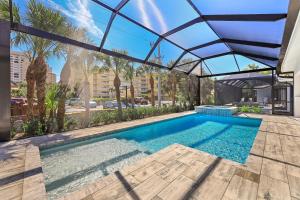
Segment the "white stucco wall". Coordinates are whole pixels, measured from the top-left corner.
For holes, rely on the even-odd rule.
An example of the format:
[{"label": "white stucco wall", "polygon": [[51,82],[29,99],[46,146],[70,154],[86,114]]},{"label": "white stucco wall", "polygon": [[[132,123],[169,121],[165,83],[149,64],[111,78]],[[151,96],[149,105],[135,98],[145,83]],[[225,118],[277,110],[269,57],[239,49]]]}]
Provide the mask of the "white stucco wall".
[{"label": "white stucco wall", "polygon": [[300,16],[298,13],[298,18],[292,35],[287,49],[286,55],[283,61],[281,69],[282,72],[289,72],[293,71],[294,73],[294,114],[296,117],[300,117]]},{"label": "white stucco wall", "polygon": [[297,74],[294,74],[294,116],[296,117],[300,117],[300,72],[299,70]]}]

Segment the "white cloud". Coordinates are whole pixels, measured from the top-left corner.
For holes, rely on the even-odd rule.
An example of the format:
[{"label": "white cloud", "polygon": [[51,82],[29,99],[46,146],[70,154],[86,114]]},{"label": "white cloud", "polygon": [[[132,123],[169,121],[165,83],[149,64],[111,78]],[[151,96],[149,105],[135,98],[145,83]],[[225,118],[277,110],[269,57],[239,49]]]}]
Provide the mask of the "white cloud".
[{"label": "white cloud", "polygon": [[145,8],[144,0],[138,0],[137,3],[138,8],[141,13],[142,20],[144,25],[149,28],[152,29],[152,26],[148,15]]},{"label": "white cloud", "polygon": [[75,21],[80,28],[83,28],[96,37],[103,36],[103,31],[98,27],[97,26],[90,11],[88,7],[88,0],[67,0],[66,4],[67,8],[65,8],[60,5],[56,3],[52,0],[48,0],[48,1],[53,8],[61,12],[68,17]]},{"label": "white cloud", "polygon": [[147,1],[153,10],[156,17],[160,25],[162,32],[164,33],[168,31],[168,28],[166,23],[160,10],[156,4],[155,1],[151,0],[147,0]]}]

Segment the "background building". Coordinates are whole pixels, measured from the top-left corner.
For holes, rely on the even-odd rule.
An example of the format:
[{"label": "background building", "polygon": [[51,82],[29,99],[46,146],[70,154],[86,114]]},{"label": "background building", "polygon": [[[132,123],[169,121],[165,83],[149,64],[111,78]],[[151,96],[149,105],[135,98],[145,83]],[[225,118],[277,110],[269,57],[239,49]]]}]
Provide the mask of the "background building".
[{"label": "background building", "polygon": [[[25,53],[21,52],[16,52],[12,51],[10,56],[11,80],[11,82],[18,84],[24,81],[26,81],[26,72],[28,67],[30,63]],[[47,70],[46,83],[50,84],[51,83],[56,83],[56,73],[55,75],[52,71],[52,68],[48,66]]]},{"label": "background building", "polygon": [[10,55],[10,66],[11,70],[10,74],[11,78],[11,82],[18,83],[22,82],[26,80],[26,72],[29,65],[29,60],[26,56],[25,53],[19,52],[14,52],[12,51]]},{"label": "background building", "polygon": [[52,72],[52,68],[48,66],[47,69],[46,82],[47,84],[51,84],[56,83],[56,74]]},{"label": "background building", "polygon": [[[111,70],[107,72],[95,72],[92,74],[91,91],[91,96],[93,97],[108,98],[115,98],[114,83],[113,85],[115,75],[114,74],[112,70]],[[149,75],[140,75],[142,76],[138,76],[134,79],[133,86],[134,84],[135,97],[147,96],[150,92],[150,90]],[[129,98],[130,96],[130,82],[126,81],[122,75],[121,73],[120,77],[121,83],[121,97],[125,97],[126,95],[126,85],[127,87],[127,93]],[[154,75],[154,79],[155,83],[154,86],[155,94],[157,97],[157,80],[156,75]]]}]

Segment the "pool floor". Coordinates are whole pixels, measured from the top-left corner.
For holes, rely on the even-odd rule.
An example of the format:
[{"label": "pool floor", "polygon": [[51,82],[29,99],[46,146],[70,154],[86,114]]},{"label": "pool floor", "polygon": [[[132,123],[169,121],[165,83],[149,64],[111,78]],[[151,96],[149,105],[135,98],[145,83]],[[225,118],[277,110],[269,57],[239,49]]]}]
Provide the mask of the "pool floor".
[{"label": "pool floor", "polygon": [[97,137],[90,139],[45,149],[41,150],[41,155],[43,167],[43,171],[45,175],[46,189],[50,199],[54,199],[60,197],[64,194],[70,192],[83,185],[94,180],[107,175],[148,155],[175,143],[181,144],[190,147],[227,159],[242,163],[246,161],[261,122],[259,119],[254,119],[235,117],[222,117],[195,114],[187,116],[134,128],[103,136]]}]

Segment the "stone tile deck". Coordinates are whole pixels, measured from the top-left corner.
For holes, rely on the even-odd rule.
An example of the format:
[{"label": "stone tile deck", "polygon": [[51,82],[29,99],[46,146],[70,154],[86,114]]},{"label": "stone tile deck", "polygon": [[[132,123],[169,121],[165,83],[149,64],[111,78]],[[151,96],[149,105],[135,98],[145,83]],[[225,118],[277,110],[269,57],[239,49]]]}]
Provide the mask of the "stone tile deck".
[{"label": "stone tile deck", "polygon": [[[133,165],[125,167],[121,170],[100,179],[62,198],[66,200],[84,199],[88,200],[109,199],[131,199],[138,200],[151,199],[156,200],[173,199],[231,199],[287,199],[300,200],[300,122],[290,117],[247,114],[241,116],[262,118],[263,120],[247,161],[245,165],[222,159],[194,149],[177,144],[172,145],[139,161]],[[134,121],[66,133],[0,144],[0,199],[46,199],[46,195],[40,161],[38,146],[47,145],[68,140],[99,134],[109,131],[161,120],[176,117],[191,113],[181,113]]]}]

